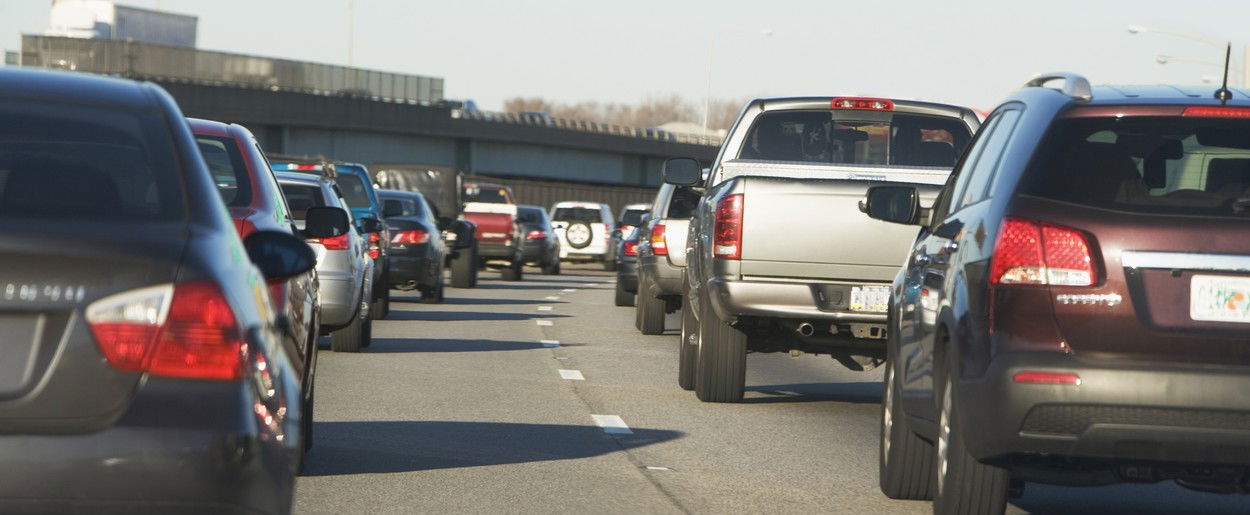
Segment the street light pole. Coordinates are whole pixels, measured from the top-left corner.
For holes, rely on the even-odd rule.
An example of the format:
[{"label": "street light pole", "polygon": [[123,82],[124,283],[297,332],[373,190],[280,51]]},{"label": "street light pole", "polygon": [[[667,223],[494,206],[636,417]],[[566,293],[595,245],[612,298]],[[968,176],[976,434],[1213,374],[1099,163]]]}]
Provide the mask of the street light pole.
[{"label": "street light pole", "polygon": [[[713,63],[716,38],[719,33],[738,32],[755,33],[756,31],[737,29],[728,29],[719,31],[712,31],[709,36],[708,53],[706,72],[705,94],[703,101],[702,128],[703,134],[707,135],[709,127],[710,96],[711,92]],[[759,34],[765,37],[773,36],[773,30],[766,28],[758,31]]]},{"label": "street light pole", "polygon": [[[1181,38],[1201,43],[1215,48],[1221,51],[1226,50],[1226,43],[1221,42],[1197,35],[1134,25],[1128,25],[1127,30],[1130,34],[1151,33]],[[1250,45],[1245,45],[1244,50],[1244,58],[1242,64],[1242,87],[1250,88]],[[1195,62],[1199,64],[1210,64],[1210,63],[1160,55],[1155,59],[1161,64],[1165,64],[1170,61],[1183,62]],[[1221,68],[1223,68],[1223,64],[1216,64]]]}]

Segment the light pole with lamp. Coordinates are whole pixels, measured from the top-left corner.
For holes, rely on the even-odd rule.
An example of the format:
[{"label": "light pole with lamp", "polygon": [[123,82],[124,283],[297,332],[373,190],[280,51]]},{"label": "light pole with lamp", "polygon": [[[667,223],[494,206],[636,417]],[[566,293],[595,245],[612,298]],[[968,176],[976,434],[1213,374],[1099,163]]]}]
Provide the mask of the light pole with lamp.
[{"label": "light pole with lamp", "polygon": [[[1222,51],[1226,50],[1226,43],[1221,42],[1197,35],[1160,29],[1146,27],[1138,25],[1128,25],[1127,30],[1130,34],[1151,33],[1186,39],[1208,45]],[[1161,54],[1156,57],[1156,61],[1162,65],[1172,62],[1186,62],[1196,64],[1215,66],[1222,69],[1224,64],[1207,61],[1196,60]],[[1242,87],[1250,87],[1250,45],[1245,45],[1244,50],[1244,57],[1242,63]]]},{"label": "light pole with lamp", "polygon": [[764,37],[769,37],[773,35],[772,29],[765,28],[757,31],[745,29],[725,29],[718,31],[712,31],[709,37],[708,56],[706,71],[706,83],[702,119],[702,126],[703,134],[707,136],[709,124],[710,96],[712,79],[713,59],[717,34],[739,32],[756,34],[757,33]]}]

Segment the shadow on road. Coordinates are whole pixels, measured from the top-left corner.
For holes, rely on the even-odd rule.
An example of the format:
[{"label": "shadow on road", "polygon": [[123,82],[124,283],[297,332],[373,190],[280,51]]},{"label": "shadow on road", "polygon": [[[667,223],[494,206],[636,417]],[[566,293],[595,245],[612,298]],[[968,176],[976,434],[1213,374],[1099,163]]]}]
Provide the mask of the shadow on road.
[{"label": "shadow on road", "polygon": [[678,431],[632,428],[633,434],[615,438],[606,436],[599,427],[587,426],[479,422],[399,421],[363,422],[315,422],[314,431],[316,442],[308,457],[304,476],[319,476],[402,472],[586,458],[675,439],[684,436]]},{"label": "shadow on road", "polygon": [[527,320],[542,318],[564,318],[569,316],[550,313],[506,313],[463,311],[408,311],[392,310],[385,320],[390,321],[505,321]]},{"label": "shadow on road", "polygon": [[[1168,482],[1155,484],[1131,484],[1097,487],[1064,487],[1048,485],[1027,484],[1024,498],[1014,500],[1011,504],[1031,515],[1105,515],[1222,514],[1241,514],[1250,513],[1250,500],[1242,495],[1226,495],[1197,492]],[[1015,512],[1009,508],[1008,513]]]},{"label": "shadow on road", "polygon": [[[530,350],[544,348],[543,344],[536,342],[485,340],[455,339],[383,338],[373,338],[371,346],[363,351],[369,353],[420,353],[424,352],[439,353]],[[581,344],[560,344],[564,347],[578,346]]]},{"label": "shadow on road", "polygon": [[[746,390],[748,395],[742,403],[754,404],[775,403],[820,402],[865,403],[880,403],[882,392],[882,382],[826,383],[813,383],[774,385],[747,385]],[[767,395],[765,396],[750,396],[752,392]]]}]

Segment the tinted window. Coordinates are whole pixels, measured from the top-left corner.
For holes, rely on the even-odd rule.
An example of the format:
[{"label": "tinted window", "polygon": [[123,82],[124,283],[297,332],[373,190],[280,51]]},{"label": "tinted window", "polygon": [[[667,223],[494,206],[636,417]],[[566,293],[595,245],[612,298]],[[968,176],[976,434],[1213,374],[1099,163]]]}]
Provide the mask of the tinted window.
[{"label": "tinted window", "polygon": [[1158,117],[1125,117],[1121,118],[1083,118],[1058,121],[1037,153],[1038,157],[1027,172],[1020,191],[1025,194],[1084,205],[1142,213],[1250,217],[1250,120]]},{"label": "tinted window", "polygon": [[666,216],[668,218],[684,219],[692,217],[702,195],[697,191],[688,187],[678,187],[674,191]]},{"label": "tinted window", "polygon": [[196,141],[210,173],[225,203],[229,206],[247,206],[251,201],[251,182],[242,155],[233,139],[204,136],[197,136]]},{"label": "tinted window", "polygon": [[359,176],[348,174],[337,176],[336,183],[340,189],[342,195],[350,208],[371,208],[372,206],[368,194],[367,186]]},{"label": "tinted window", "polygon": [[960,119],[895,113],[888,121],[855,120],[856,113],[851,111],[791,111],[764,112],[755,121],[738,157],[744,159],[843,164],[951,167],[969,139],[969,131]]},{"label": "tinted window", "polygon": [[959,207],[976,203],[986,198],[988,193],[987,188],[1001,161],[1003,152],[1021,114],[1020,110],[1009,110],[1001,113],[992,133],[988,134],[985,145],[975,158],[963,167],[967,176],[960,180],[967,180],[967,184],[963,189],[962,199],[959,203]]},{"label": "tinted window", "polygon": [[635,210],[631,209],[623,212],[621,216],[621,222],[627,225],[634,226],[640,225],[642,215],[647,214],[648,210]]},{"label": "tinted window", "polygon": [[466,185],[465,189],[464,198],[464,202],[501,203],[511,203],[503,188],[494,188],[490,187],[482,188],[475,185]]},{"label": "tinted window", "polygon": [[556,221],[580,221],[590,223],[603,223],[603,217],[601,211],[596,208],[578,208],[566,207],[564,208],[557,208],[552,219]]},{"label": "tinted window", "polygon": [[185,216],[181,178],[167,126],[158,115],[82,105],[65,105],[24,100],[0,100],[0,217],[91,219],[177,219]]},{"label": "tinted window", "polygon": [[543,224],[545,217],[545,212],[540,209],[528,208],[522,208],[518,210],[518,220],[520,223],[531,224]]},{"label": "tinted window", "polygon": [[281,187],[293,216],[297,220],[304,220],[306,211],[312,207],[326,206],[322,190],[319,186],[291,184],[281,184]]},{"label": "tinted window", "polygon": [[415,212],[411,203],[402,201],[402,200],[393,198],[389,199],[384,198],[383,201],[384,212],[399,211],[400,215],[398,216],[412,216]]}]

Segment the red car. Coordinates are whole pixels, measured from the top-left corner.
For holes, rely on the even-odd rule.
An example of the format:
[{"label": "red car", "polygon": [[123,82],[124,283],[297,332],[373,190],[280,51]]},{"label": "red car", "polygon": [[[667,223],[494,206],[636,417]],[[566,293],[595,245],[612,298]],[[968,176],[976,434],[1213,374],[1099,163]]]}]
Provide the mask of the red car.
[{"label": "red car", "polygon": [[479,246],[480,265],[501,269],[503,279],[509,281],[521,280],[524,260],[517,218],[518,209],[514,196],[509,188],[498,184],[482,183],[465,183],[464,188],[464,217],[478,226],[476,234]]},{"label": "red car", "polygon": [[[284,196],[262,151],[251,132],[239,125],[198,119],[187,120],[209,170],[240,236],[244,238],[257,230],[285,231],[303,239],[303,235],[296,228]],[[303,420],[305,448],[311,448],[312,437],[313,388],[320,323],[316,272],[315,268],[299,275],[268,283],[273,306],[280,313],[279,320],[283,330],[286,350],[300,376],[305,416]]]}]

